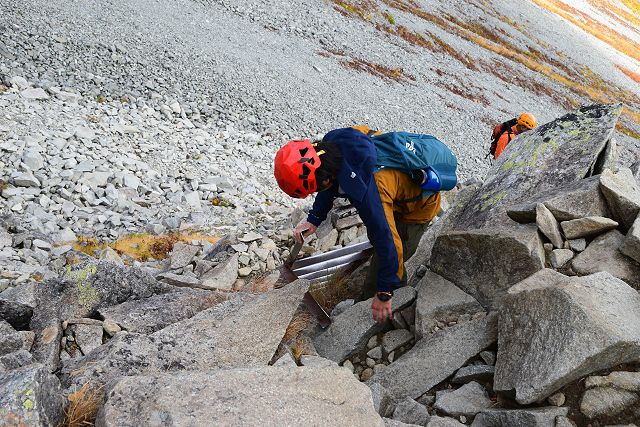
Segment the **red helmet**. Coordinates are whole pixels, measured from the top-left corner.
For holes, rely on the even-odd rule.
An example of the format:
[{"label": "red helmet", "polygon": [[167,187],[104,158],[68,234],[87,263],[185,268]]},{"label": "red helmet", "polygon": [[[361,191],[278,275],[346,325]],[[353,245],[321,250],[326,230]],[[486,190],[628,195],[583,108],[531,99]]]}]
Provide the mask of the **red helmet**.
[{"label": "red helmet", "polygon": [[316,191],[317,187],[315,175],[315,170],[322,164],[318,155],[308,138],[303,140],[291,140],[278,151],[275,157],[274,166],[274,174],[280,188],[288,195],[295,198],[304,198]]}]

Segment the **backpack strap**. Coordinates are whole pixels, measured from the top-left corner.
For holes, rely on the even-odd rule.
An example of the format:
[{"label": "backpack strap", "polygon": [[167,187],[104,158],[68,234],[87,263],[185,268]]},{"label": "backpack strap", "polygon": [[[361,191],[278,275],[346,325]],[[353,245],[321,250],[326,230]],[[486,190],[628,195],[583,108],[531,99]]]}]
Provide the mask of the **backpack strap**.
[{"label": "backpack strap", "polygon": [[369,129],[368,133],[367,131],[367,136],[373,136],[378,132],[372,129]]}]

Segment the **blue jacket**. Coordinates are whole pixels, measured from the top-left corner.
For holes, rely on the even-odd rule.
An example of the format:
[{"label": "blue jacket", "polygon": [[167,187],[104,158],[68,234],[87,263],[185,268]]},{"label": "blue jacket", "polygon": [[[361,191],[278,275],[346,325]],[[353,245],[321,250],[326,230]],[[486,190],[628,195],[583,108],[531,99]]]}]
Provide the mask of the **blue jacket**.
[{"label": "blue jacket", "polygon": [[377,291],[391,291],[399,285],[400,279],[397,274],[399,270],[398,254],[389,224],[384,212],[380,196],[374,175],[376,168],[376,150],[373,142],[370,137],[353,128],[344,128],[331,131],[324,136],[323,141],[330,141],[335,143],[343,155],[343,164],[338,174],[336,182],[330,189],[317,193],[312,209],[309,214],[308,221],[318,227],[326,218],[336,197],[347,197],[357,210],[367,229],[368,236],[378,257]]}]

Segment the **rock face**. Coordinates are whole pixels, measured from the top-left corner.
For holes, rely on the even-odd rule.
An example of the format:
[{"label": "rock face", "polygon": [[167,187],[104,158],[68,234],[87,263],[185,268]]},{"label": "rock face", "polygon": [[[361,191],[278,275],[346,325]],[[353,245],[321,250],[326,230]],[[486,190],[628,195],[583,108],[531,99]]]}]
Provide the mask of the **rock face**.
[{"label": "rock face", "polygon": [[4,319],[16,329],[20,330],[24,330],[28,329],[31,318],[33,314],[33,310],[36,306],[35,293],[35,283],[26,283],[24,284],[10,288],[0,293],[0,319]]},{"label": "rock face", "polygon": [[640,400],[640,372],[629,372],[620,371],[613,372],[607,376],[596,376],[588,377],[585,381],[585,386],[587,389],[584,393],[580,403],[580,411],[588,417],[593,418],[604,415],[607,416],[613,416],[626,410],[632,411],[636,417],[640,417],[640,406],[637,405]]},{"label": "rock face", "polygon": [[628,232],[626,237],[620,249],[621,252],[640,264],[640,214]]},{"label": "rock face", "polygon": [[62,421],[64,404],[59,380],[53,375],[49,373],[45,367],[39,364],[34,364],[4,373],[0,373],[0,424],[8,426],[56,426]]},{"label": "rock face", "polygon": [[432,333],[438,321],[447,321],[455,319],[459,316],[465,314],[473,314],[484,311],[482,306],[472,297],[462,291],[451,282],[436,274],[429,271],[425,275],[421,280],[417,287],[417,296],[415,316],[415,333],[417,338],[424,337]]},{"label": "rock face", "polygon": [[152,373],[161,371],[198,370],[252,366],[266,366],[273,356],[291,319],[308,288],[308,281],[298,280],[281,289],[258,295],[241,294],[221,304],[199,313],[193,317],[171,325],[148,336],[132,333],[119,333],[106,344],[96,349],[82,359],[65,362],[60,374],[65,386],[80,385],[90,380],[104,383],[119,376]]},{"label": "rock face", "polygon": [[460,416],[473,417],[479,412],[492,406],[493,402],[489,398],[485,389],[479,384],[475,382],[471,382],[454,391],[445,390],[438,392],[434,408],[447,414],[454,416]]},{"label": "rock face", "polygon": [[491,314],[483,318],[464,323],[445,329],[419,341],[413,348],[389,365],[381,372],[376,374],[369,380],[370,384],[379,383],[395,398],[407,397],[417,398],[445,379],[458,369],[468,360],[493,343],[497,337],[497,315]]},{"label": "rock face", "polygon": [[510,286],[544,267],[544,250],[536,226],[515,224],[507,227],[487,227],[476,230],[448,232],[439,236],[433,250],[431,262],[433,271],[451,281],[465,292],[477,299],[484,306],[491,306],[492,302],[500,298]]},{"label": "rock face", "polygon": [[536,223],[541,232],[551,241],[555,248],[562,248],[564,240],[563,239],[558,222],[551,211],[542,203],[538,203],[536,206]]},{"label": "rock face", "polygon": [[157,295],[147,298],[132,301],[98,310],[99,314],[106,319],[114,321],[129,332],[148,334],[155,332],[169,325],[191,317],[201,311],[209,308],[225,300],[226,296],[219,293],[187,289],[182,289],[178,292]]},{"label": "rock face", "polygon": [[620,250],[625,241],[625,237],[617,230],[613,230],[594,239],[589,246],[572,261],[573,270],[580,275],[586,275],[602,271],[606,271],[635,287],[640,287],[640,264],[622,254]]},{"label": "rock face", "polygon": [[431,269],[449,280],[474,297],[485,306],[489,306],[503,295],[509,287],[543,267],[544,258],[536,227],[523,229],[509,226],[510,220],[506,214],[510,207],[530,203],[538,196],[579,182],[585,177],[601,172],[595,168],[598,155],[607,147],[622,106],[594,105],[569,114],[519,136],[510,149],[501,155],[489,173],[482,187],[460,213],[449,218],[448,231],[438,237],[433,248],[431,260]]},{"label": "rock face", "polygon": [[501,391],[515,390],[516,400],[524,405],[542,400],[564,385],[589,373],[640,358],[640,295],[626,284],[608,273],[599,273],[584,277],[561,278],[558,273],[550,280],[542,273],[513,288],[504,300],[500,315],[499,347],[494,382],[494,390]]},{"label": "rock face", "polygon": [[543,408],[521,409],[512,410],[504,409],[491,409],[485,410],[476,416],[471,427],[495,427],[518,426],[556,427],[556,417],[566,416],[568,412],[568,408],[547,407]]},{"label": "rock face", "polygon": [[266,368],[220,370],[209,372],[168,375],[127,377],[114,384],[107,392],[105,402],[98,415],[96,426],[129,425],[154,425],[170,419],[173,425],[337,425],[371,427],[384,425],[381,418],[374,410],[370,391],[365,385],[358,382],[345,368],[314,368],[300,367],[282,368],[270,367]]},{"label": "rock face", "polygon": [[584,237],[588,237],[598,235],[610,230],[614,229],[619,225],[616,221],[603,217],[594,216],[565,221],[561,222],[562,229],[567,239],[576,239]]},{"label": "rock face", "polygon": [[[387,325],[378,323],[373,320],[371,312],[371,299],[355,304],[333,319],[332,324],[314,339],[314,344],[319,355],[340,363],[356,351],[363,347],[372,336],[384,330]],[[392,311],[399,311],[412,303],[417,295],[414,288],[406,286],[395,291],[392,301]]]},{"label": "rock face", "polygon": [[605,197],[614,219],[620,223],[624,231],[628,230],[640,212],[640,185],[635,179],[631,170],[627,168],[622,168],[615,174],[610,170],[603,171],[600,180],[601,190]]}]

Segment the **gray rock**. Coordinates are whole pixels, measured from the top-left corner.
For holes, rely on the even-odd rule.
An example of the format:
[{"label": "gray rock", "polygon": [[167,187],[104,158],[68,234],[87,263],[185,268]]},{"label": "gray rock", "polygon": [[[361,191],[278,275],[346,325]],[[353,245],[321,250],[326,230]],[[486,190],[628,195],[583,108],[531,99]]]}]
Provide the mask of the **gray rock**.
[{"label": "gray rock", "polygon": [[459,421],[453,418],[447,417],[431,416],[430,421],[426,425],[426,427],[462,427],[466,425],[459,422]]},{"label": "gray rock", "polygon": [[337,367],[339,365],[333,361],[319,356],[307,355],[302,355],[300,358],[300,364],[303,366],[317,368]]},{"label": "gray rock", "polygon": [[613,230],[594,239],[585,251],[576,256],[572,262],[572,267],[575,272],[580,275],[586,275],[601,271],[606,271],[619,278],[636,287],[640,286],[640,264],[622,254],[619,249],[623,245],[625,238],[618,230]]},{"label": "gray rock", "polygon": [[18,173],[13,176],[13,180],[14,184],[18,187],[40,187],[41,183],[38,179],[29,173]]},{"label": "gray rock", "polygon": [[387,418],[383,418],[384,426],[387,427],[415,427],[418,425],[414,424],[409,424],[396,420]]},{"label": "gray rock", "polygon": [[473,427],[496,427],[519,426],[556,427],[555,421],[557,416],[567,416],[569,408],[544,407],[542,408],[518,409],[487,409],[478,414],[471,425]]},{"label": "gray rock", "polygon": [[495,365],[496,357],[496,353],[492,351],[481,351],[480,356],[484,362],[488,365],[493,366]]},{"label": "gray rock", "polygon": [[382,340],[382,345],[384,352],[388,354],[397,349],[407,344],[414,338],[414,334],[409,331],[405,329],[395,329],[384,334]]},{"label": "gray rock", "polygon": [[538,203],[536,206],[536,223],[539,229],[551,242],[555,248],[562,248],[564,241],[561,233],[559,224],[549,209],[543,203]]},{"label": "gray rock", "polygon": [[200,279],[201,281],[200,287],[204,289],[210,289],[231,290],[238,277],[239,258],[239,254],[233,254],[225,260],[220,262],[218,265],[202,275]]},{"label": "gray rock", "polygon": [[383,386],[377,383],[368,384],[371,391],[374,407],[378,414],[384,417],[388,417],[392,415],[395,404],[391,396]]},{"label": "gray rock", "polygon": [[29,351],[25,350],[20,350],[15,352],[0,356],[0,373],[11,371],[30,364],[33,363],[33,357]]},{"label": "gray rock", "polygon": [[41,169],[44,165],[44,160],[41,154],[37,150],[31,149],[30,150],[26,150],[23,154],[22,158],[22,162],[29,167],[30,170],[35,171]]},{"label": "gray rock", "polygon": [[105,319],[102,324],[103,329],[105,333],[106,333],[111,337],[115,335],[116,333],[121,331],[122,329],[116,322],[110,319]]},{"label": "gray rock", "polygon": [[452,319],[456,319],[463,314],[473,314],[484,311],[481,305],[471,296],[461,290],[449,281],[438,275],[432,272],[427,272],[420,281],[417,287],[417,297],[415,315],[415,334],[418,339],[431,334],[436,326],[438,321],[448,321]]},{"label": "gray rock", "polygon": [[40,88],[29,88],[27,89],[26,89],[21,92],[21,96],[27,99],[36,100],[44,100],[49,99],[49,94],[48,96],[44,89]]},{"label": "gray rock", "polygon": [[185,267],[186,266],[191,263],[200,249],[198,246],[194,246],[186,244],[182,242],[177,242],[174,246],[171,255],[170,268],[173,270]]},{"label": "gray rock", "polygon": [[197,288],[201,286],[201,281],[197,278],[193,276],[189,275],[177,274],[167,272],[160,275],[158,277],[165,282],[171,285],[179,287]]},{"label": "gray rock", "polygon": [[621,252],[640,264],[640,214],[628,232],[620,249]]},{"label": "gray rock", "polygon": [[124,263],[122,259],[115,250],[109,247],[107,247],[101,251],[98,257],[101,260],[112,262],[122,266],[124,266]]},{"label": "gray rock", "polygon": [[[388,325],[374,321],[371,313],[371,299],[358,303],[347,309],[337,317],[333,318],[332,324],[323,332],[314,338],[314,343],[319,355],[340,363],[354,353],[364,348],[368,340],[378,333],[383,331]],[[392,308],[394,312],[402,309],[411,304],[415,298],[416,292],[414,288],[406,286],[395,291],[392,301]]]},{"label": "gray rock", "polygon": [[297,365],[292,355],[288,352],[287,352],[274,363],[273,366],[278,367],[296,367]]},{"label": "gray rock", "polygon": [[600,177],[600,187],[615,220],[620,223],[622,230],[626,231],[630,228],[640,212],[640,186],[633,176],[631,170],[627,168],[620,168],[618,172],[614,174],[611,170],[605,170]]},{"label": "gray rock", "polygon": [[188,370],[246,366],[267,365],[275,352],[293,316],[309,286],[307,281],[299,280],[283,288],[256,295],[240,295],[214,307],[199,313],[193,317],[171,325],[151,335],[156,342],[160,343],[159,356],[169,368],[173,366]]},{"label": "gray rock", "polygon": [[39,364],[34,364],[0,374],[0,424],[8,426],[56,426],[62,421],[63,415],[64,401],[59,380],[53,375],[49,373],[45,367]]},{"label": "gray rock", "polygon": [[413,424],[423,426],[428,422],[430,417],[426,407],[408,397],[398,403],[393,413],[393,419],[408,424]]},{"label": "gray rock", "polygon": [[75,325],[75,340],[83,354],[87,354],[94,349],[102,345],[103,327],[102,322],[98,322],[98,324],[79,324]]},{"label": "gray rock", "polygon": [[568,262],[574,257],[574,252],[569,249],[556,249],[551,252],[550,258],[550,262],[553,268],[559,268],[563,266]]},{"label": "gray rock", "polygon": [[241,242],[248,243],[258,240],[262,239],[262,235],[252,231],[237,239]]},{"label": "gray rock", "polygon": [[500,342],[494,380],[494,390],[499,391],[515,390],[516,400],[523,405],[544,399],[564,385],[590,373],[640,358],[640,294],[623,282],[607,273],[599,273],[584,277],[568,277],[563,280],[551,281],[545,278],[546,273],[542,273],[524,283],[512,288],[504,300],[500,313]]},{"label": "gray rock", "polygon": [[128,331],[144,334],[149,334],[157,331],[169,325],[192,317],[199,312],[212,307],[225,300],[226,296],[221,293],[196,290],[186,288],[179,291],[126,302],[118,305],[99,309],[98,313],[106,319],[110,319],[123,327]]},{"label": "gray rock", "polygon": [[616,228],[619,224],[615,221],[604,217],[595,217],[580,218],[562,222],[561,226],[567,239],[574,239],[595,236]]},{"label": "gray rock", "polygon": [[605,376],[590,376],[585,381],[585,388],[600,387],[613,387],[630,391],[640,392],[640,372],[633,372],[617,371]]},{"label": "gray rock", "polygon": [[12,245],[13,239],[11,235],[4,228],[0,226],[0,249],[2,249],[5,247],[11,247]]},{"label": "gray rock", "polygon": [[376,360],[380,360],[382,357],[382,348],[381,346],[377,346],[367,352],[367,356],[372,359]]},{"label": "gray rock", "polygon": [[34,340],[34,332],[30,331],[16,331],[10,324],[3,320],[0,320],[0,356],[3,356],[7,354],[22,350],[30,351],[30,350]]},{"label": "gray rock", "polygon": [[544,267],[545,252],[536,226],[516,224],[502,227],[487,227],[480,230],[453,231],[442,234],[438,237],[433,249],[431,264],[434,272],[449,280],[464,291],[472,296],[483,306],[489,306],[501,298],[509,287]]},{"label": "gray rock", "polygon": [[492,406],[493,402],[489,398],[485,389],[479,384],[475,382],[471,382],[456,390],[437,393],[434,408],[438,410],[453,416],[459,416],[472,417],[483,410]]},{"label": "gray rock", "polygon": [[417,342],[415,346],[401,357],[392,363],[382,372],[371,378],[370,383],[378,383],[387,389],[390,394],[396,398],[406,396],[417,398],[451,375],[471,358],[496,341],[497,337],[497,316],[492,314],[483,318],[464,323],[445,329]]},{"label": "gray rock", "polygon": [[[218,425],[282,425],[284,419],[288,425],[337,425],[371,427],[384,425],[379,415],[375,412],[368,388],[356,380],[347,370],[340,368],[315,368],[299,367],[283,368],[270,367],[266,368],[238,369],[168,375],[127,377],[110,386],[103,406],[98,414],[95,426],[120,425],[151,425],[157,423],[161,413],[175,425],[209,425],[213,422]],[[145,404],[140,406],[142,400]]]},{"label": "gray rock", "polygon": [[555,406],[559,407],[563,405],[564,404],[566,400],[566,396],[562,393],[557,393],[548,397],[547,401],[552,405]]},{"label": "gray rock", "polygon": [[563,416],[557,416],[555,420],[555,426],[553,427],[577,427],[577,426],[572,420],[567,417]]},{"label": "gray rock", "polygon": [[478,381],[483,382],[492,380],[495,372],[495,367],[488,365],[470,365],[459,369],[454,376],[451,381],[454,384],[464,384],[468,383],[472,381]]},{"label": "gray rock", "polygon": [[623,390],[611,387],[598,387],[584,391],[580,404],[580,411],[589,418],[595,418],[601,416],[613,416],[629,408],[636,407],[638,401],[640,401],[640,395],[636,393],[627,390]]},{"label": "gray rock", "polygon": [[611,138],[621,109],[620,105],[595,105],[585,107],[518,137],[518,143],[510,145],[510,149],[503,153],[489,172],[482,186],[460,212],[447,219],[447,230],[436,239],[431,258],[430,268],[473,296],[484,306],[488,306],[503,295],[509,287],[542,268],[544,263],[544,254],[536,227],[531,228],[511,226],[506,211],[512,206],[535,200],[538,195],[574,184],[586,176],[599,173],[594,167],[597,159]]},{"label": "gray rock", "polygon": [[5,320],[17,330],[25,330],[29,328],[29,324],[33,314],[33,310],[36,306],[35,292],[36,290],[34,282],[28,282],[7,289],[0,294],[0,318]]},{"label": "gray rock", "polygon": [[585,250],[587,245],[586,243],[586,239],[582,238],[578,239],[572,239],[568,241],[570,249],[571,249],[576,252],[581,252]]},{"label": "gray rock", "polygon": [[406,273],[408,282],[412,284],[417,281],[422,276],[418,276],[418,270],[420,270],[420,266],[430,265],[432,249],[437,237],[443,229],[445,224],[444,220],[437,220],[439,221],[432,222],[421,238],[421,239],[415,253],[405,262]]},{"label": "gray rock", "polygon": [[355,300],[353,299],[348,299],[343,301],[342,301],[335,306],[331,313],[331,317],[336,317],[355,304]]}]

